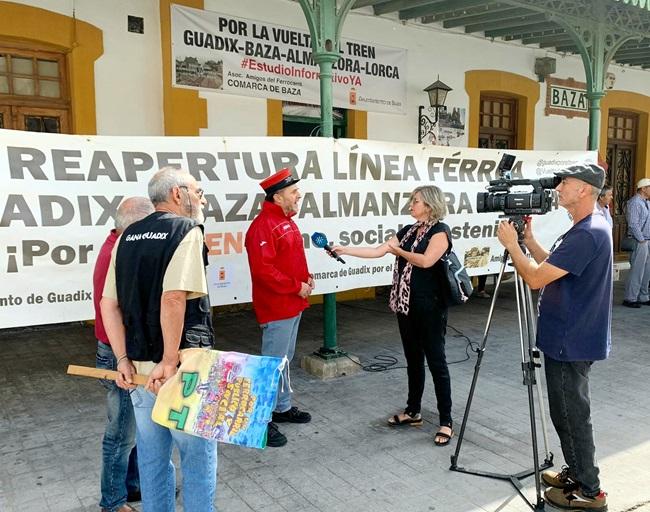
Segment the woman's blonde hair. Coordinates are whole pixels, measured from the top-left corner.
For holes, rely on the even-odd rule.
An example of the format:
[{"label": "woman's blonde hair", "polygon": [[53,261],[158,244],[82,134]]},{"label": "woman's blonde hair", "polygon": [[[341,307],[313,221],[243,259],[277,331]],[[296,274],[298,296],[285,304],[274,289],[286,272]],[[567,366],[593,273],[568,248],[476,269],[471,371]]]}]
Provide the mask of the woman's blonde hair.
[{"label": "woman's blonde hair", "polygon": [[428,185],[426,186],[421,186],[414,189],[411,194],[410,199],[412,200],[416,193],[419,193],[423,202],[430,209],[429,216],[429,221],[438,221],[443,219],[447,213],[447,208],[443,193],[439,187],[432,185]]}]

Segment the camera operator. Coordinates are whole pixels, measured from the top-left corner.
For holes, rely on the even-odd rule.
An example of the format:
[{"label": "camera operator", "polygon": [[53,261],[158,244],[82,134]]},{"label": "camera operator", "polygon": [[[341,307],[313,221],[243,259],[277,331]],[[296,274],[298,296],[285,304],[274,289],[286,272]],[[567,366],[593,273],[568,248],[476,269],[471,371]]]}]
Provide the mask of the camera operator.
[{"label": "camera operator", "polygon": [[522,241],[534,259],[529,259],[519,246],[517,230],[507,221],[501,222],[498,229],[498,239],[508,252],[518,273],[531,288],[540,289],[537,345],[544,355],[550,415],[559,438],[566,465],[560,472],[544,471],[542,481],[550,487],[545,493],[546,501],[557,507],[578,510],[606,511],[606,494],[601,490],[595,458],[595,450],[590,412],[589,373],[593,361],[607,358],[611,343],[610,333],[612,300],[612,238],[610,226],[602,215],[593,215],[595,203],[605,180],[604,170],[596,164],[573,166],[556,173],[562,180],[556,188],[559,195],[559,204],[569,212],[574,225],[557,240],[549,252],[536,241],[529,222],[525,225]]}]

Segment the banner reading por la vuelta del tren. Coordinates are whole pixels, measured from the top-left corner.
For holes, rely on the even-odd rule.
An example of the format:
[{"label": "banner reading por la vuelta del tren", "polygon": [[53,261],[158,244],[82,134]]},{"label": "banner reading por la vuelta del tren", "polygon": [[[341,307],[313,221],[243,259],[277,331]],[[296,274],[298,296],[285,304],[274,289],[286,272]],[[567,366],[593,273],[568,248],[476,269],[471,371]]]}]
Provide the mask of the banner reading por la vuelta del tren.
[{"label": "banner reading por la vuelta del tren", "polygon": [[[303,30],[202,10],[171,4],[173,83],[176,87],[195,88],[265,98],[271,98],[310,104],[320,104],[320,69],[313,59],[310,32]],[[405,114],[407,50],[382,46],[370,43],[342,39],[340,45],[340,59],[333,64],[332,83],[333,102],[336,107],[362,110]]]},{"label": "banner reading por la vuelta del tren", "polygon": [[[449,213],[445,220],[451,227],[456,252],[472,274],[497,273],[503,251],[496,238],[497,213],[476,214],[476,197],[497,174],[501,151],[346,139],[254,137],[120,137],[60,135],[0,130],[0,328],[92,319],[92,271],[99,249],[113,225],[115,212],[122,199],[133,195],[146,196],[149,177],[162,166],[173,165],[189,170],[205,191],[205,237],[209,252],[208,278],[212,305],[250,302],[251,292],[248,264],[244,246],[245,233],[265,198],[259,182],[281,167],[290,167],[298,177],[302,198],[296,221],[303,234],[309,266],[316,278],[316,294],[390,284],[394,258],[389,255],[373,261],[348,257],[342,265],[311,244],[310,233],[323,231],[331,242],[344,245],[374,245],[389,239],[401,227],[413,221],[408,213],[409,193],[417,186],[435,184],[444,191]],[[595,152],[512,151],[516,158],[512,177],[537,178],[578,162],[595,162]],[[534,220],[535,235],[548,246],[571,225],[565,210],[560,208]]]}]

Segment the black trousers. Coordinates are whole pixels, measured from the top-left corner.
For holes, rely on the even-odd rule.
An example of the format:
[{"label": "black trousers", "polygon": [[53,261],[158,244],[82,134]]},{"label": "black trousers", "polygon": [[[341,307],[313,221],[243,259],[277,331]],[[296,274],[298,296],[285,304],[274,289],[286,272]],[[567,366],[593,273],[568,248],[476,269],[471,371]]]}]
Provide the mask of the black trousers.
[{"label": "black trousers", "polygon": [[585,496],[596,496],[600,491],[599,469],[596,464],[594,440],[590,409],[589,375],[592,362],[586,361],[562,362],[545,356],[545,369],[550,416],[561,443],[562,452],[571,477],[580,484]]},{"label": "black trousers", "polygon": [[412,414],[420,412],[426,377],[425,368],[425,358],[433,379],[439,416],[441,425],[452,425],[451,410],[452,406],[450,377],[445,354],[445,338],[448,313],[446,307],[436,303],[426,306],[414,304],[410,306],[408,315],[397,313],[399,329],[407,364],[408,386],[408,397],[406,411]]}]

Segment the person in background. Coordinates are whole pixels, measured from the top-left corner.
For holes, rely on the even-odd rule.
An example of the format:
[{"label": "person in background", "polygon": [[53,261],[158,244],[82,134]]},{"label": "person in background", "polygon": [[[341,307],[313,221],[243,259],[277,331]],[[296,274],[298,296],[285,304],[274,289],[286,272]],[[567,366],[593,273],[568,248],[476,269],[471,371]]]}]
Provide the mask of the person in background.
[{"label": "person in background", "polygon": [[613,229],[613,221],[610,210],[610,207],[613,196],[612,187],[609,185],[605,185],[600,192],[596,204],[596,209],[604,216]]},{"label": "person in background", "polygon": [[445,338],[448,314],[444,265],[440,258],[452,249],[450,228],[442,221],[447,211],[442,191],[437,186],[423,186],[415,188],[411,194],[409,210],[415,222],[402,228],[396,235],[386,242],[375,247],[334,246],[333,251],[340,255],[347,255],[365,258],[378,258],[390,253],[396,255],[389,306],[396,314],[407,365],[408,395],[406,409],[388,418],[388,424],[392,426],[422,426],[421,403],[425,385],[425,359],[433,379],[440,426],[434,437],[434,445],[441,446],[448,445],[453,435],[451,385],[445,352]]},{"label": "person in background", "polygon": [[272,418],[267,427],[267,447],[281,447],[287,443],[287,437],[279,431],[276,423],[309,423],[312,415],[292,405],[292,391],[289,384],[288,366],[294,355],[299,325],[302,313],[309,305],[307,299],[313,291],[315,283],[308,269],[301,233],[292,218],[298,211],[298,206],[301,196],[296,183],[300,180],[293,177],[289,169],[283,168],[264,180],[260,184],[266,195],[261,211],[252,222],[246,234],[245,245],[248,257],[252,286],[252,301],[257,320],[262,331],[262,355],[289,359],[282,374]]},{"label": "person in background", "polygon": [[636,242],[635,247],[630,256],[630,270],[627,277],[623,305],[632,308],[639,308],[643,305],[650,305],[649,283],[650,279],[650,195],[650,178],[643,178],[637,182],[637,193],[626,204],[626,218],[628,226],[628,235],[634,238]]},{"label": "person in background", "polygon": [[477,277],[477,287],[474,294],[476,297],[488,299],[492,297],[485,289],[486,284],[488,275],[484,274]]},{"label": "person in background", "polygon": [[[117,358],[117,385],[123,389],[130,389],[135,414],[139,472],[144,512],[173,512],[175,508],[175,489],[176,473],[172,458],[173,446],[178,448],[183,476],[182,487],[183,511],[188,512],[209,512],[214,510],[217,475],[217,442],[161,426],[151,419],[156,396],[162,385],[177,374],[181,348],[213,348],[214,336],[206,276],[207,256],[202,224],[204,219],[202,208],[206,200],[193,175],[168,166],[155,173],[148,184],[149,196],[155,208],[155,212],[128,227],[119,239],[113,252],[100,305],[106,331]],[[132,385],[135,372],[149,375],[145,387]]]},{"label": "person in background", "polygon": [[[135,444],[135,421],[133,408],[128,391],[119,388],[114,381],[102,380],[102,384],[107,390],[107,414],[108,418],[102,442],[101,498],[100,505],[102,512],[132,512],[136,510],[126,502],[140,501],[140,487],[137,463],[137,450]],[[93,298],[95,314],[95,336],[97,340],[96,368],[115,370],[117,363],[105,330],[100,309],[100,303],[113,248],[117,239],[128,226],[152,213],[154,208],[150,200],[144,197],[131,197],[124,200],[117,209],[114,226],[100,249],[93,273]]]}]

